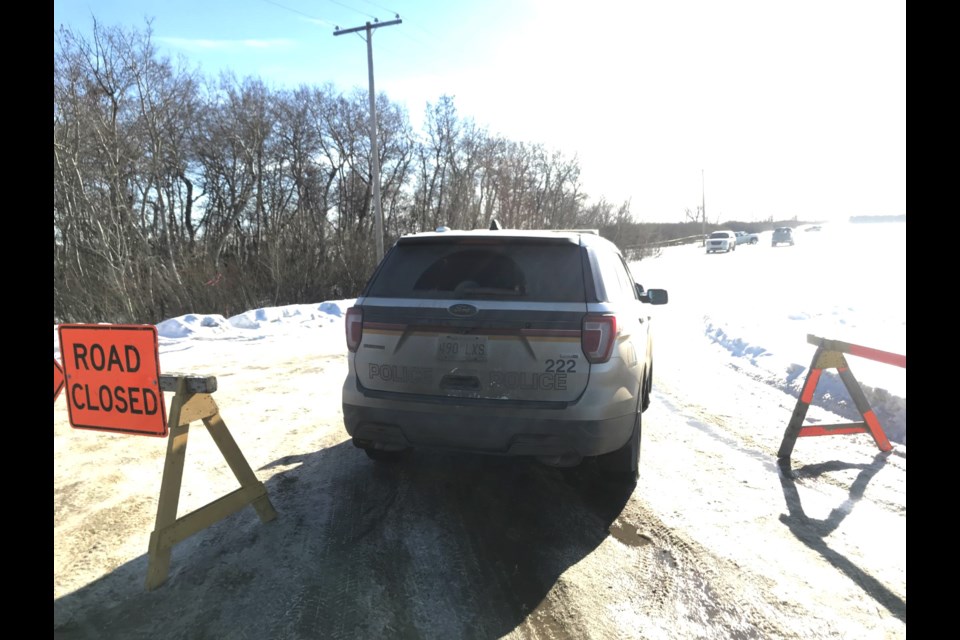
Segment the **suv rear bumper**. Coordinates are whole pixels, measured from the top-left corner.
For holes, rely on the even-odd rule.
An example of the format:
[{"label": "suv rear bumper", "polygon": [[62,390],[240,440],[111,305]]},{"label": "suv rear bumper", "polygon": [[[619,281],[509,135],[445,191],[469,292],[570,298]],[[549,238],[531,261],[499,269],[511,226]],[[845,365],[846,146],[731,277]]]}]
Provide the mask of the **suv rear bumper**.
[{"label": "suv rear bumper", "polygon": [[396,450],[408,447],[425,447],[513,456],[594,456],[610,452],[623,446],[631,436],[636,418],[635,414],[596,420],[566,420],[548,416],[551,410],[533,410],[511,409],[508,415],[492,416],[488,413],[478,413],[475,407],[452,404],[419,408],[423,405],[411,403],[410,409],[382,408],[355,405],[343,402],[344,427],[358,447]]},{"label": "suv rear bumper", "polygon": [[706,249],[707,253],[716,252],[728,252],[732,250],[735,245],[729,243],[724,244],[707,245]]}]

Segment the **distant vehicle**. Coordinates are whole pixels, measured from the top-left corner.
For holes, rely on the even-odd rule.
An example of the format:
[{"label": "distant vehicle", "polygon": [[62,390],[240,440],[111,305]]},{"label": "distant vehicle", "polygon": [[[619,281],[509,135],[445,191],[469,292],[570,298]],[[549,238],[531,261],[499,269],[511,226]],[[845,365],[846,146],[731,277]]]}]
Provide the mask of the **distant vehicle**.
[{"label": "distant vehicle", "polygon": [[778,227],[773,231],[771,244],[774,248],[780,244],[787,244],[793,247],[794,243],[793,229],[789,227]]},{"label": "distant vehicle", "polygon": [[737,243],[736,236],[732,231],[726,230],[719,230],[711,233],[708,237],[705,244],[706,248],[706,253],[735,251]]},{"label": "distant vehicle", "polygon": [[807,232],[816,231],[821,231],[821,226],[819,225],[813,225],[808,227],[804,230]]},{"label": "distant vehicle", "polygon": [[736,241],[736,245],[745,244],[757,244],[758,240],[758,236],[754,233],[750,233],[743,231],[735,231]]},{"label": "distant vehicle", "polygon": [[653,344],[649,306],[668,303],[667,290],[643,288],[634,278],[618,247],[594,232],[517,231],[491,226],[490,230],[426,232],[399,237],[345,317],[349,369],[341,391],[344,425],[354,444],[375,461],[403,458],[415,446],[511,456],[532,456],[551,466],[573,466],[586,457],[596,457],[600,469],[614,478],[635,484],[638,476],[642,412],[649,407],[653,376]]}]

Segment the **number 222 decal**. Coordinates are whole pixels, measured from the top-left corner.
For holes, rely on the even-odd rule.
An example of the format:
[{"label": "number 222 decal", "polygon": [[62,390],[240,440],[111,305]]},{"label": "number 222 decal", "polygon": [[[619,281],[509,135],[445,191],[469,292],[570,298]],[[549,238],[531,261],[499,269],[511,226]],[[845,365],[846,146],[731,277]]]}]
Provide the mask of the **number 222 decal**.
[{"label": "number 222 decal", "polygon": [[545,372],[566,373],[575,373],[576,360],[562,360],[564,359],[557,360],[547,359],[545,362]]}]

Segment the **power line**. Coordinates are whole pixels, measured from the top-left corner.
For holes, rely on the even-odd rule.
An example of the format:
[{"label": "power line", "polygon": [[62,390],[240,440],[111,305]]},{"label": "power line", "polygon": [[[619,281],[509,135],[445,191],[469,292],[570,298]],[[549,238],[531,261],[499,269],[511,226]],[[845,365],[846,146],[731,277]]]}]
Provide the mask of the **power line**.
[{"label": "power line", "polygon": [[[293,8],[272,0],[261,0],[264,2],[285,10],[305,17],[313,21],[338,28],[335,22],[309,14],[297,9]],[[380,24],[377,17],[354,8],[335,0],[329,0],[327,1],[365,16],[372,18]],[[368,0],[364,0],[365,2],[399,17],[398,13],[390,9],[381,6]],[[424,43],[417,40],[404,33],[404,36],[419,44],[426,46]]]},{"label": "power line", "polygon": [[367,4],[371,5],[395,15],[398,15],[398,12],[393,9],[389,9],[369,0],[362,0]]},{"label": "power line", "polygon": [[364,15],[373,19],[377,19],[377,17],[345,4],[337,1],[338,0],[327,0],[327,1],[354,12]]},{"label": "power line", "polygon": [[261,0],[264,2],[278,7],[291,12],[296,13],[303,16],[311,19],[326,22],[321,19],[311,15],[305,13],[296,9],[283,5],[272,0]]},{"label": "power line", "polygon": [[272,0],[263,0],[263,2],[270,4],[285,10],[305,17],[314,22],[330,26],[334,26],[334,22],[316,17],[301,11],[281,4]]}]

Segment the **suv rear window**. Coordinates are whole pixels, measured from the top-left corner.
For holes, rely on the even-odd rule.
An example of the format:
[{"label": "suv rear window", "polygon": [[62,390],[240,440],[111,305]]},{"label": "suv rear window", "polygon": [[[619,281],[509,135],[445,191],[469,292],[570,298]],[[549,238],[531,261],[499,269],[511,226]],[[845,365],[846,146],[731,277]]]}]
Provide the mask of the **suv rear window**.
[{"label": "suv rear window", "polygon": [[571,243],[556,244],[513,242],[507,244],[483,245],[464,243],[400,243],[390,251],[364,295],[376,297],[447,299],[515,299],[527,301],[584,302],[585,296],[581,251],[578,245]]}]

